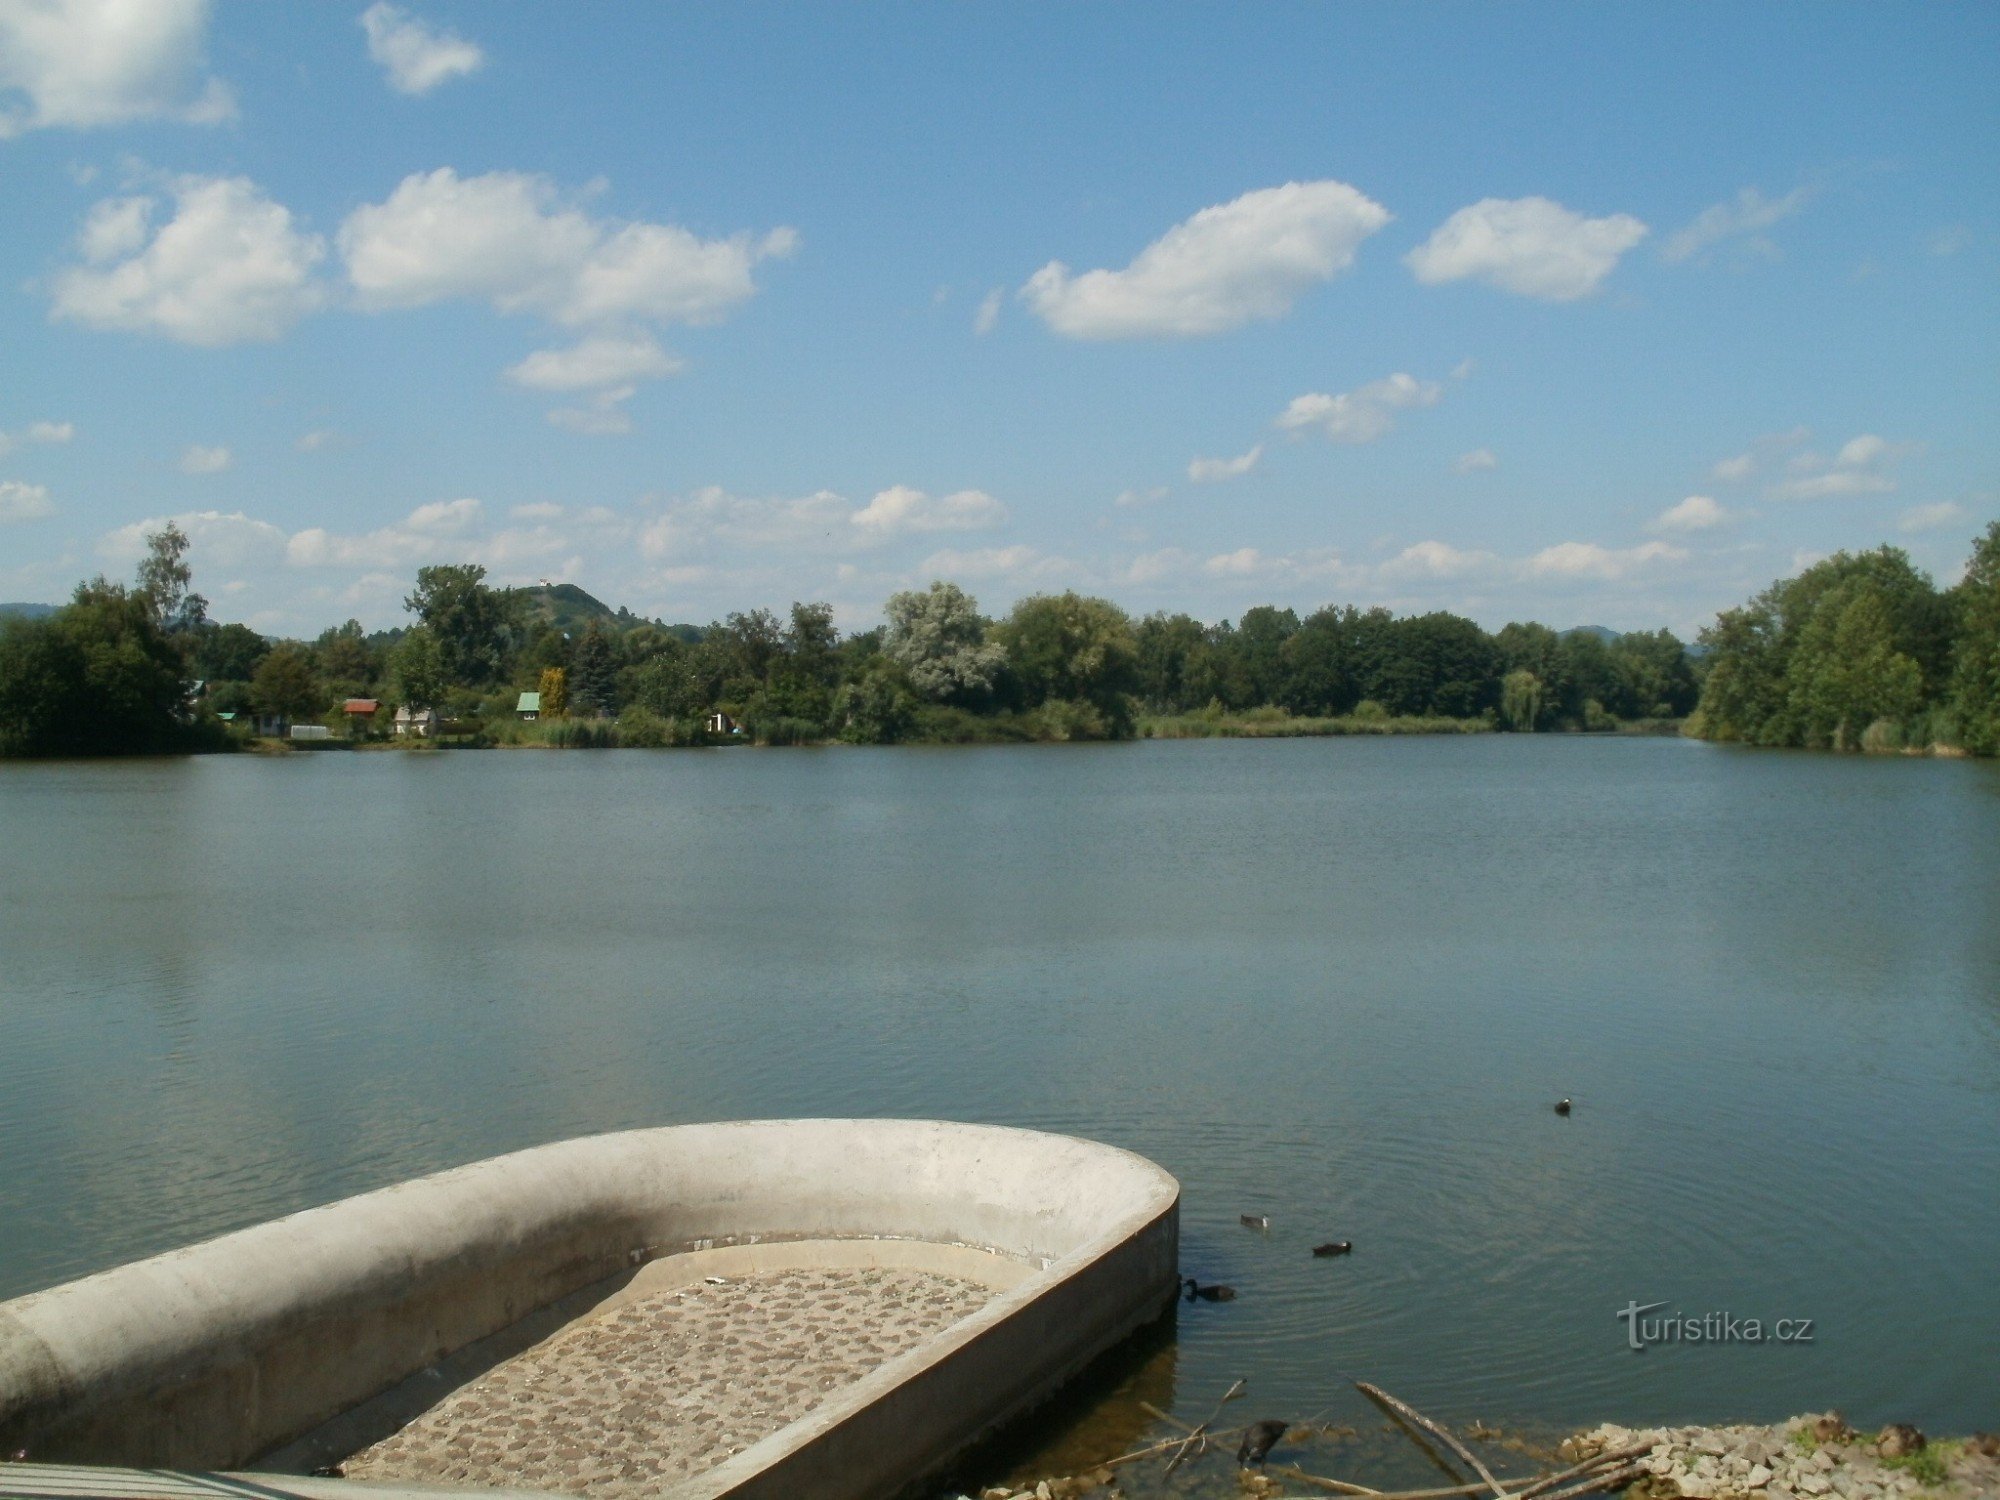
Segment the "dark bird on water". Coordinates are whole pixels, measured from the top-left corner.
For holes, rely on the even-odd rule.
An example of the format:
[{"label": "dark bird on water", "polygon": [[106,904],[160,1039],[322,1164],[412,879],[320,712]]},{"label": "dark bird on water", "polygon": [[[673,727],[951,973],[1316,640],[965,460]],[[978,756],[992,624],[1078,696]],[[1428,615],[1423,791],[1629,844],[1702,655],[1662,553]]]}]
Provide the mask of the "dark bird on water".
[{"label": "dark bird on water", "polygon": [[1572,1105],[1571,1100],[1566,1097],[1559,1100],[1554,1106],[1554,1110],[1558,1115],[1567,1116],[1571,1113]]},{"label": "dark bird on water", "polygon": [[1259,1230],[1269,1230],[1270,1222],[1268,1215],[1243,1214],[1239,1216],[1240,1223],[1247,1227]]},{"label": "dark bird on water", "polygon": [[1312,1252],[1315,1257],[1330,1257],[1348,1254],[1353,1249],[1351,1241],[1341,1240],[1324,1243],[1315,1247]]},{"label": "dark bird on water", "polygon": [[1237,1454],[1237,1461],[1240,1467],[1263,1466],[1269,1452],[1288,1430],[1288,1423],[1267,1419],[1256,1422],[1247,1428]]},{"label": "dark bird on water", "polygon": [[1226,1285],[1215,1284],[1201,1285],[1192,1277],[1184,1279],[1187,1300],[1191,1302],[1198,1299],[1212,1302],[1233,1300],[1236,1294],[1233,1288]]}]

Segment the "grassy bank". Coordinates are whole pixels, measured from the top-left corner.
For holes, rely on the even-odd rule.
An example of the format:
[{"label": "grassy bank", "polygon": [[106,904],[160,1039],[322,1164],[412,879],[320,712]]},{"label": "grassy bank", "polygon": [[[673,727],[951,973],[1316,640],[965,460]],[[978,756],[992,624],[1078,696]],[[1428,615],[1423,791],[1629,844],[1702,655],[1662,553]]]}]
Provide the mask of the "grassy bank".
[{"label": "grassy bank", "polygon": [[1136,722],[1139,737],[1158,739],[1322,737],[1357,735],[1465,734],[1493,732],[1498,726],[1487,719],[1382,714],[1358,714],[1330,717],[1297,717],[1277,707],[1232,714],[1195,713],[1191,714],[1143,716]]}]

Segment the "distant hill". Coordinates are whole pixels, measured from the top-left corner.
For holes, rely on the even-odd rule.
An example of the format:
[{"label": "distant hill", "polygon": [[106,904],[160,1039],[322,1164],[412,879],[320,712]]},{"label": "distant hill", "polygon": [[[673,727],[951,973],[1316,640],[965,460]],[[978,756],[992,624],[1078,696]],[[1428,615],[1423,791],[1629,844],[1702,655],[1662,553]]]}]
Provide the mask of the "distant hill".
[{"label": "distant hill", "polygon": [[622,606],[614,610],[579,586],[562,582],[519,588],[514,592],[527,601],[531,617],[549,623],[567,635],[574,636],[584,631],[593,619],[602,620],[608,628],[623,631],[644,624],[653,625],[691,644],[698,642],[703,633],[700,627],[685,624],[669,625],[637,615]]},{"label": "distant hill", "polygon": [[1622,632],[1598,625],[1582,625],[1560,632],[1562,636],[1583,635],[1594,636],[1607,646],[1612,645],[1622,638]]},{"label": "distant hill", "polygon": [[61,606],[51,604],[22,602],[0,602],[0,617],[42,618],[56,612]]}]

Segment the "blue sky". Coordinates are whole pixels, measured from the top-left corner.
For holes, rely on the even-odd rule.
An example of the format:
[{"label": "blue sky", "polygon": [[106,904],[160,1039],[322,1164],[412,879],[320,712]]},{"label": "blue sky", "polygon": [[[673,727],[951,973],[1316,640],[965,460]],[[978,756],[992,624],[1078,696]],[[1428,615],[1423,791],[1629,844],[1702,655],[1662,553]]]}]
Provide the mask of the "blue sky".
[{"label": "blue sky", "polygon": [[1948,583],[1999,502],[2000,11],[1988,6],[607,6],[0,1],[0,598],[58,600],[87,572],[128,573],[144,530],[178,517],[214,614],[276,633],[395,623],[418,565],[475,559],[501,581],[574,580],[608,601],[677,620],[819,597],[860,627],[891,591],[950,576],[996,612],[1024,593],[1072,587],[1216,619],[1257,603],[1353,603],[1685,631],[1819,554],[1892,540]]}]

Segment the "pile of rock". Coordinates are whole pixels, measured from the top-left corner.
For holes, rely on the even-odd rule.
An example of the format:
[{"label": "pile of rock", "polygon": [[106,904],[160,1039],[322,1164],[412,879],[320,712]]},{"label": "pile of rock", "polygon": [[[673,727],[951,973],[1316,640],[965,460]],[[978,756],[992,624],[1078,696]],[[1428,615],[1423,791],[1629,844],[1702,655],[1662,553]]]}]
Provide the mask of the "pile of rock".
[{"label": "pile of rock", "polygon": [[1906,1497],[2000,1497],[2000,1442],[1984,1434],[1963,1442],[1929,1443],[1918,1430],[1901,1423],[1868,1437],[1849,1428],[1836,1413],[1804,1416],[1775,1426],[1753,1426],[1632,1429],[1608,1424],[1569,1440],[1563,1450],[1578,1457],[1639,1441],[1655,1444],[1645,1464],[1651,1478],[1633,1487],[1662,1497],[1676,1495],[1703,1500],[1896,1500]]}]

